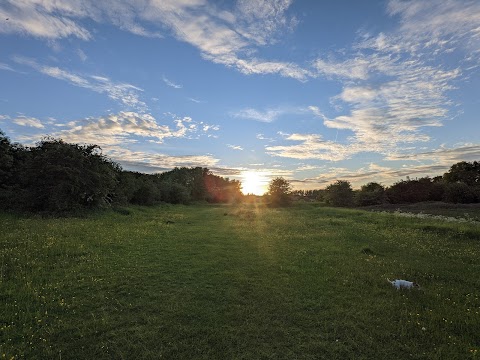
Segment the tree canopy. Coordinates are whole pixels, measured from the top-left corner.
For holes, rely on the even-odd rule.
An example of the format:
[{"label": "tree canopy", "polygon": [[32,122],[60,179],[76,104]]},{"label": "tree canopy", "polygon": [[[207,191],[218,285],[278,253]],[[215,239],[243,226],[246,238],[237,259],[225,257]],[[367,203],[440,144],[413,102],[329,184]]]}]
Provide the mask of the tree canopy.
[{"label": "tree canopy", "polygon": [[238,201],[242,196],[240,189],[241,185],[239,181],[226,179],[211,173],[209,169],[200,167],[191,168],[181,167],[159,174],[146,174],[124,170],[116,163],[104,155],[97,145],[83,145],[67,143],[60,139],[46,138],[31,148],[12,143],[0,130],[0,208],[39,212],[58,213],[109,206],[113,204],[126,204],[153,205],[161,202],[176,203],[188,203],[194,201],[223,202]]},{"label": "tree canopy", "polygon": [[291,183],[287,180],[282,177],[276,177],[270,181],[268,189],[268,194],[270,198],[272,205],[277,206],[284,206],[289,204],[291,199],[290,200],[291,189],[292,191]]},{"label": "tree canopy", "polygon": [[334,206],[349,206],[353,205],[353,197],[354,195],[353,190],[349,181],[341,180],[337,180],[336,182],[326,187],[326,191],[325,198],[327,203]]}]

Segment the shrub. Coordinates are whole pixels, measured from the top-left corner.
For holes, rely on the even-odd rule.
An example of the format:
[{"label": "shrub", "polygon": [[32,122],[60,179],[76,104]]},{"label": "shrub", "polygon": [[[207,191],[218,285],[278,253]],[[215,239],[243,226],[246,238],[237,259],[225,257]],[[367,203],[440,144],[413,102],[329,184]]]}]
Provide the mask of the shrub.
[{"label": "shrub", "polygon": [[444,201],[454,203],[473,203],[477,201],[477,196],[475,191],[473,188],[462,182],[452,183],[447,184],[445,189],[444,196]]},{"label": "shrub", "polygon": [[269,184],[269,188],[268,193],[271,203],[271,205],[276,206],[285,206],[290,204],[291,200],[290,196],[291,190],[291,185],[289,181],[281,177],[278,177],[271,180]]},{"label": "shrub", "polygon": [[336,206],[352,206],[354,202],[354,194],[353,190],[349,181],[337,180],[336,182],[326,187],[325,192],[325,200],[329,205]]},{"label": "shrub", "polygon": [[355,201],[356,205],[361,206],[377,205],[382,204],[386,201],[385,188],[380,184],[373,182],[371,182],[362,186],[360,191],[356,192]]}]

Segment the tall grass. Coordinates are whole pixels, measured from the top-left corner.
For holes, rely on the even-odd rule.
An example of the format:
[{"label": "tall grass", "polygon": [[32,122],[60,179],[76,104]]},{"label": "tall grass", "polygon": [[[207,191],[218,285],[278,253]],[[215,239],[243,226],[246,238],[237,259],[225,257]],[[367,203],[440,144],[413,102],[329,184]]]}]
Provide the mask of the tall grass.
[{"label": "tall grass", "polygon": [[[199,359],[293,359],[373,359],[466,359],[480,357],[480,282],[480,227],[466,223],[445,223],[433,220],[304,205],[285,209],[270,209],[251,207],[199,206],[134,207],[125,211],[96,214],[86,218],[52,219],[29,218],[0,214],[0,254],[1,273],[0,296],[0,357],[20,359],[130,359],[134,358]],[[395,290],[386,278],[412,280],[420,284],[421,291]]]}]

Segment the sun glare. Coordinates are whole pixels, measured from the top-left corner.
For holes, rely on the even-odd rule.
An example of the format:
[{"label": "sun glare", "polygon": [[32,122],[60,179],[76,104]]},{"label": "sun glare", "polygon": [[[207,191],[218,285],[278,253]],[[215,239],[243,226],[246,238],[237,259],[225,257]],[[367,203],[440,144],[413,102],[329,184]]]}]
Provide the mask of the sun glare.
[{"label": "sun glare", "polygon": [[252,171],[244,171],[241,176],[242,188],[242,193],[245,194],[263,195],[267,190],[269,179],[265,173]]}]

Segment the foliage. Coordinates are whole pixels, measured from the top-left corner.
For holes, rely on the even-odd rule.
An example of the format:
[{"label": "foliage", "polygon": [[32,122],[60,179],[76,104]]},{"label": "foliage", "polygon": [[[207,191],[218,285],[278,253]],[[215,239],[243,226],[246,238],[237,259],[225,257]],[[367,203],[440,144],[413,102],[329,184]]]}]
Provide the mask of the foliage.
[{"label": "foliage", "polygon": [[207,168],[178,168],[159,174],[147,174],[122,170],[120,166],[102,154],[100,148],[95,145],[87,145],[69,144],[60,139],[46,138],[35,146],[27,148],[17,144],[12,144],[2,131],[0,131],[0,207],[4,209],[26,210],[35,212],[62,213],[78,210],[98,208],[112,204],[121,205],[129,204],[144,205],[153,205],[165,202],[176,204],[186,204],[193,201],[225,202],[236,202],[242,199],[240,182],[212,174]]},{"label": "foliage", "polygon": [[454,183],[447,183],[445,190],[444,199],[446,202],[459,203],[471,203],[478,202],[477,195],[473,187],[468,186],[466,183],[460,182],[456,182]]},{"label": "foliage", "polygon": [[[122,170],[119,166],[101,153],[101,149],[95,145],[82,145],[66,143],[59,139],[48,138],[40,142],[34,147],[24,147],[19,144],[13,144],[0,129],[0,208],[5,209],[25,210],[55,213],[97,208],[114,204],[122,206],[127,204],[154,205],[163,202],[178,204],[185,204],[193,202],[228,203],[238,202],[243,199],[240,182],[212,174],[209,169],[201,167],[182,167],[158,174],[146,174]],[[360,190],[354,192],[349,182],[340,180],[324,189],[292,191],[290,182],[280,177],[272,180],[269,187],[268,198],[272,206],[287,206],[292,201],[292,195],[299,199],[324,201],[333,206],[371,206],[383,204],[387,201],[392,204],[413,203],[429,201],[445,201],[455,203],[471,203],[480,201],[480,162],[463,162],[455,164],[442,176],[402,180],[385,189],[382,185],[374,182],[362,186]]]},{"label": "foliage", "polygon": [[270,181],[268,189],[268,193],[271,203],[271,205],[276,206],[284,206],[289,205],[291,201],[290,196],[292,188],[290,182],[282,177],[276,177]]},{"label": "foliage", "polygon": [[354,195],[353,190],[349,181],[337,180],[336,182],[326,187],[325,192],[325,200],[327,204],[334,206],[342,206],[344,207],[353,205]]},{"label": "foliage", "polygon": [[[197,167],[193,168],[181,167],[183,168],[174,168],[173,170],[159,174],[158,177],[161,182],[168,184],[169,191],[176,190],[180,191],[179,198],[184,198],[185,191],[190,201],[207,201],[216,203],[221,202],[223,203],[228,202],[237,201],[242,197],[240,189],[241,185],[239,181],[221,177],[213,174],[206,168]],[[178,187],[179,184],[182,188]]]},{"label": "foliage", "polygon": [[460,182],[464,183],[469,186],[473,186],[480,185],[480,162],[475,161],[469,162],[462,161],[451,166],[450,170],[446,173],[445,173],[443,177],[446,182],[451,183]]},{"label": "foliage", "polygon": [[59,140],[48,138],[40,142],[34,147],[26,148],[16,144],[12,145],[2,133],[0,140],[1,167],[0,172],[0,197],[4,208],[11,209],[47,212],[60,212],[99,207],[111,202],[110,195],[116,184],[116,176],[120,167],[101,154],[100,150],[97,146],[91,145],[82,146],[75,144],[69,144]]},{"label": "foliage", "polygon": [[375,182],[371,182],[362,186],[360,190],[356,193],[355,200],[356,205],[361,206],[366,206],[382,204],[386,201],[385,188],[380,184]]},{"label": "foliage", "polygon": [[434,180],[428,177],[423,177],[423,178],[411,180],[402,180],[394,184],[387,189],[386,192],[389,202],[394,203],[411,203],[427,201],[438,201],[442,199],[444,190],[444,184],[442,181]]},{"label": "foliage", "polygon": [[70,144],[54,139],[46,139],[30,150],[31,155],[26,163],[25,180],[25,186],[28,190],[26,205],[28,210],[39,211],[61,212],[76,209],[100,207],[111,202],[109,196],[117,183],[116,176],[120,167],[101,154],[99,146]]},{"label": "foliage", "polygon": [[315,189],[311,190],[295,190],[290,193],[299,197],[305,199],[312,201],[316,200],[319,201],[323,201],[324,199],[324,194],[325,190],[323,189]]}]

